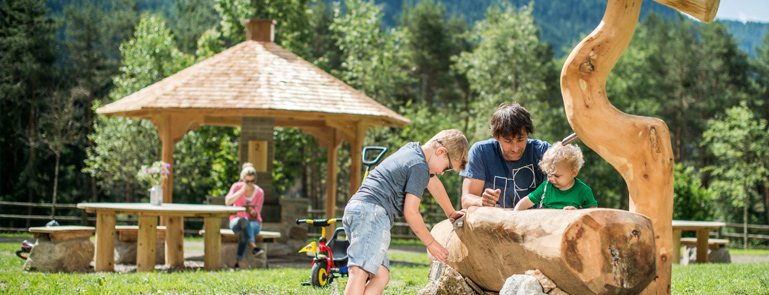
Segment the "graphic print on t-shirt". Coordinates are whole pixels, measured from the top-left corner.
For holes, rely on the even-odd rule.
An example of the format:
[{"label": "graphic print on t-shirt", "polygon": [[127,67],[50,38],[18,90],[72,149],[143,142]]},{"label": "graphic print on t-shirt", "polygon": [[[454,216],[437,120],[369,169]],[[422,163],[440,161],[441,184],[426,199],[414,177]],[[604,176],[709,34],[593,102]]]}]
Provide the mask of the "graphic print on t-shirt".
[{"label": "graphic print on t-shirt", "polygon": [[512,169],[512,179],[505,176],[494,176],[492,189],[500,189],[501,191],[497,206],[500,206],[504,208],[513,208],[521,198],[526,197],[530,192],[536,188],[535,168],[533,164],[529,164],[516,169]]}]

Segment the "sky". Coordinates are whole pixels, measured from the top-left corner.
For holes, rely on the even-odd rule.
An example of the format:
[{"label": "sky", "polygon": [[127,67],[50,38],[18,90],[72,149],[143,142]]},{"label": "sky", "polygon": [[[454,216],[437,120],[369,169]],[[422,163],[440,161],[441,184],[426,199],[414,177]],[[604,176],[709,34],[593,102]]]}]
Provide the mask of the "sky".
[{"label": "sky", "polygon": [[736,20],[744,23],[749,21],[769,23],[769,0],[720,0],[719,8],[715,19],[732,20]]}]

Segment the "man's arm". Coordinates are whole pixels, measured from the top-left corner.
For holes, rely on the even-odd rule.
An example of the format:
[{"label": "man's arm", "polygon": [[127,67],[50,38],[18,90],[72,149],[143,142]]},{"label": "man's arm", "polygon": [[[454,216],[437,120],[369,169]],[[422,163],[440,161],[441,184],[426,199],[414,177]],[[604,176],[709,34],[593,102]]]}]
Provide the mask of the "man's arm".
[{"label": "man's arm", "polygon": [[493,207],[496,203],[498,201],[501,190],[497,189],[497,190],[488,189],[484,190],[485,181],[471,178],[465,177],[463,181],[462,192],[462,207],[466,209],[472,206],[482,206]]}]

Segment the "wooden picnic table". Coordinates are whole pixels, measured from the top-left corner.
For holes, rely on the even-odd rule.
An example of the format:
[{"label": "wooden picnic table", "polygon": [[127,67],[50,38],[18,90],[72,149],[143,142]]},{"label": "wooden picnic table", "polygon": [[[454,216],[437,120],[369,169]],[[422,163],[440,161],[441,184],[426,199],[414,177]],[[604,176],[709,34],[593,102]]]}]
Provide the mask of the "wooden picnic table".
[{"label": "wooden picnic table", "polygon": [[705,221],[672,220],[673,236],[673,263],[680,263],[681,232],[685,230],[691,230],[696,231],[697,246],[696,263],[704,263],[708,262],[709,234],[709,230],[716,230],[726,225],[725,222]]},{"label": "wooden picnic table", "polygon": [[207,229],[204,238],[204,270],[218,270],[221,264],[221,238],[219,230],[221,223],[221,217],[231,215],[245,210],[246,208],[220,205],[165,203],[161,205],[152,205],[148,203],[81,203],[76,206],[90,213],[97,213],[96,234],[96,252],[95,271],[114,271],[114,259],[116,214],[135,215],[139,216],[139,228],[137,246],[137,271],[153,271],[155,264],[155,247],[157,234],[158,216],[167,217],[166,232],[166,264],[177,267],[182,267],[184,263],[183,236],[182,227],[184,216],[204,217],[204,229]]}]

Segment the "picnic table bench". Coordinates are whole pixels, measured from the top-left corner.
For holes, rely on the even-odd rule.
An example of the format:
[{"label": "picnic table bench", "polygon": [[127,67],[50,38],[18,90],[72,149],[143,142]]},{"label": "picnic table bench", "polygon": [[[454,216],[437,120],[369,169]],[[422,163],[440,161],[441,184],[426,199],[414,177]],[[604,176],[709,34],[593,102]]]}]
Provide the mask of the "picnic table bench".
[{"label": "picnic table bench", "polygon": [[[255,234],[255,244],[264,250],[263,254],[260,254],[255,256],[251,254],[252,248],[248,248],[244,257],[239,266],[244,269],[263,268],[268,268],[267,251],[267,243],[275,243],[281,236],[280,232],[269,231],[261,231],[257,234]],[[235,263],[235,258],[237,250],[237,245],[240,235],[235,233],[230,229],[220,229],[221,240],[222,244],[221,249],[221,262],[223,267],[233,267]],[[205,235],[205,230],[201,230],[198,234]]]},{"label": "picnic table bench", "polygon": [[682,241],[681,235],[683,230],[691,230],[696,231],[696,237],[695,242],[697,247],[696,260],[697,263],[704,263],[708,262],[709,233],[710,230],[716,230],[726,225],[722,222],[704,221],[672,220],[673,238],[673,263],[680,263],[680,249]]},{"label": "picnic table bench", "polygon": [[30,227],[28,231],[33,234],[37,240],[22,269],[28,270],[48,272],[65,272],[86,271],[90,271],[90,262],[94,259],[95,248],[93,242],[90,241],[90,237],[94,234],[96,228],[88,226],[54,226],[50,227]]},{"label": "picnic table bench", "polygon": [[[204,228],[216,229],[220,227],[221,217],[230,215],[246,210],[240,207],[213,205],[167,203],[158,206],[147,203],[79,203],[77,207],[91,213],[97,213],[97,249],[95,267],[95,271],[114,271],[114,256],[116,228],[116,214],[139,215],[139,225],[138,240],[145,242],[139,245],[137,251],[137,271],[153,271],[155,265],[156,251],[155,246],[157,234],[158,217],[164,217],[166,221],[166,264],[176,267],[184,267],[184,251],[182,231],[183,216],[204,217]],[[218,232],[213,232],[204,236],[204,270],[218,270],[221,264],[219,255],[221,242]]]}]

